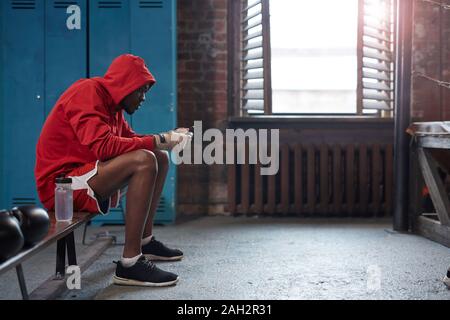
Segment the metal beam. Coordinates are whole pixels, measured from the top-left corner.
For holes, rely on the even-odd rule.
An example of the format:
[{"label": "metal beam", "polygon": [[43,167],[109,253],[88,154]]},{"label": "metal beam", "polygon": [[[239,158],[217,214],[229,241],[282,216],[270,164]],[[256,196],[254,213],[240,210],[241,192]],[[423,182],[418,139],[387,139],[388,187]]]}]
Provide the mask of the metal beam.
[{"label": "metal beam", "polygon": [[406,132],[406,130],[410,124],[411,90],[411,66],[413,5],[413,1],[409,0],[397,0],[397,23],[396,27],[397,35],[396,55],[395,110],[395,157],[394,164],[395,168],[394,179],[395,190],[394,197],[394,207],[393,228],[397,231],[408,231],[409,227],[409,160],[410,154],[409,145],[410,139]]}]

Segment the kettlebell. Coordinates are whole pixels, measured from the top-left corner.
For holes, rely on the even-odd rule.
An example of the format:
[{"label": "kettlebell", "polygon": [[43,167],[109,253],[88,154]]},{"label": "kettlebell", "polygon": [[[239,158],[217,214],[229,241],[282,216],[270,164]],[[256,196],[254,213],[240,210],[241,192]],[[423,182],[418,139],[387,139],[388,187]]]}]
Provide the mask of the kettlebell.
[{"label": "kettlebell", "polygon": [[13,214],[19,222],[20,228],[22,231],[25,240],[25,244],[29,246],[34,244],[40,241],[47,235],[50,225],[50,220],[47,211],[37,206],[28,205],[30,206],[23,206],[15,207],[11,210]]},{"label": "kettlebell", "polygon": [[6,260],[18,253],[23,248],[24,242],[24,237],[22,232],[18,221],[11,212],[4,210],[0,210],[0,261]]}]

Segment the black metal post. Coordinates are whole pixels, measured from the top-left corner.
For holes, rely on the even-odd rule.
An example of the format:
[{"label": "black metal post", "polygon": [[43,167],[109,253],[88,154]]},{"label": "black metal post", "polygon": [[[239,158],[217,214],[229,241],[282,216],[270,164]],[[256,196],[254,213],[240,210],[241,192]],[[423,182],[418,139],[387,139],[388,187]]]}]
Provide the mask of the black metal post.
[{"label": "black metal post", "polygon": [[410,139],[406,132],[411,120],[411,82],[412,48],[413,10],[413,1],[409,0],[397,0],[397,19],[396,30],[397,34],[396,49],[396,82],[395,87],[396,91],[395,104],[395,152],[394,169],[395,167],[394,188],[394,211],[393,228],[397,231],[408,231],[409,227],[409,171],[410,151],[409,149]]},{"label": "black metal post", "polygon": [[18,280],[22,296],[23,300],[29,300],[29,297],[27,289],[23,272],[23,269],[21,264],[18,264],[16,267],[17,277],[18,275]]},{"label": "black metal post", "polygon": [[66,236],[66,243],[67,247],[68,261],[69,265],[77,265],[76,252],[75,241],[74,236],[74,232],[72,232]]},{"label": "black metal post", "polygon": [[56,269],[56,273],[55,278],[56,280],[60,280],[64,278],[65,274],[65,267],[66,247],[66,238],[63,238],[57,241],[57,248]]}]

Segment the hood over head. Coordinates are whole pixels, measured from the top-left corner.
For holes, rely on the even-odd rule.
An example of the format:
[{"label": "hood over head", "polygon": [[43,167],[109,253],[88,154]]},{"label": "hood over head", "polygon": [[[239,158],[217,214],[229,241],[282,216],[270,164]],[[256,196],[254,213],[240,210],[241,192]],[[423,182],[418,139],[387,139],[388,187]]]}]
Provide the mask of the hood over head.
[{"label": "hood over head", "polygon": [[137,56],[130,54],[125,54],[116,58],[111,64],[104,76],[95,80],[99,81],[104,86],[111,96],[115,104],[119,105],[124,98],[136,90],[147,84],[151,87],[157,82],[147,67],[144,60]]}]

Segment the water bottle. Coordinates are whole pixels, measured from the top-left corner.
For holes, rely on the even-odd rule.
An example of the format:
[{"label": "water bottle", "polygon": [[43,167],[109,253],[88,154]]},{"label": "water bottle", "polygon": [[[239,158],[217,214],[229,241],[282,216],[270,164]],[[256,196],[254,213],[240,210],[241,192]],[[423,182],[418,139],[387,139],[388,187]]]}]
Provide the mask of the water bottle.
[{"label": "water bottle", "polygon": [[56,221],[71,221],[73,217],[73,200],[72,179],[68,178],[61,177],[63,178],[56,178],[55,183],[56,183],[55,194],[55,215]]}]

